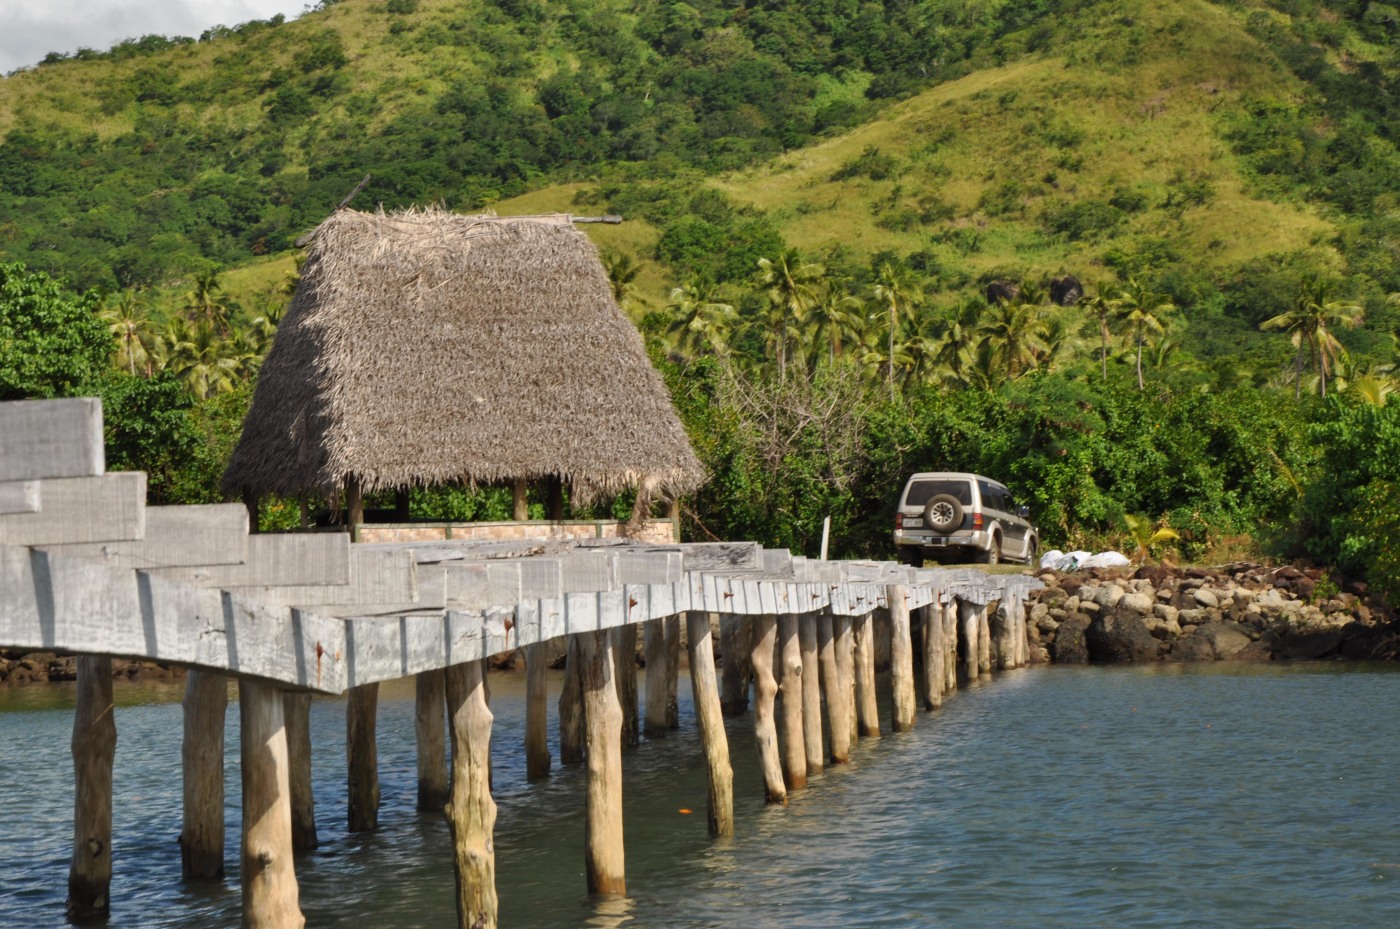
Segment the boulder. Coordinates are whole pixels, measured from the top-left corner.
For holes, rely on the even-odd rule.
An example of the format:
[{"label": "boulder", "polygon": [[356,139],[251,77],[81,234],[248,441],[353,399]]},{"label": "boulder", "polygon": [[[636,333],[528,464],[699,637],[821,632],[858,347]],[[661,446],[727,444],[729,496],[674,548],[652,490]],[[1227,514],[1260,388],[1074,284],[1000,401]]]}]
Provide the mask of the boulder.
[{"label": "boulder", "polygon": [[1170,651],[1166,656],[1167,660],[1175,662],[1202,661],[1213,661],[1216,656],[1214,645],[1207,637],[1197,635],[1193,633],[1179,637],[1172,643]]},{"label": "boulder", "polygon": [[1325,657],[1335,653],[1342,643],[1344,637],[1341,628],[1299,628],[1284,626],[1279,632],[1279,643],[1276,651],[1279,656],[1286,659],[1315,659]]},{"label": "boulder", "polygon": [[1124,589],[1116,584],[1111,583],[1099,587],[1093,592],[1092,601],[1102,607],[1115,607],[1125,594]]},{"label": "boulder", "polygon": [[1113,612],[1106,611],[1093,620],[1086,631],[1085,636],[1090,660],[1096,662],[1114,663],[1154,661],[1159,657],[1161,646],[1157,639],[1153,637],[1140,615],[1129,611]]},{"label": "boulder", "polygon": [[1073,614],[1059,626],[1051,651],[1055,664],[1087,664],[1089,660],[1086,638],[1086,632],[1090,624],[1089,619],[1082,614]]},{"label": "boulder", "polygon": [[1153,611],[1154,599],[1145,593],[1134,592],[1125,594],[1119,601],[1115,609],[1121,613],[1126,611],[1142,616],[1149,614]]},{"label": "boulder", "polygon": [[1199,626],[1195,634],[1196,638],[1204,638],[1212,643],[1215,658],[1223,660],[1232,659],[1252,641],[1241,627],[1234,623],[1226,622],[1210,622]]},{"label": "boulder", "polygon": [[1194,600],[1200,607],[1216,609],[1220,607],[1220,600],[1216,593],[1206,588],[1198,588],[1193,593]]}]

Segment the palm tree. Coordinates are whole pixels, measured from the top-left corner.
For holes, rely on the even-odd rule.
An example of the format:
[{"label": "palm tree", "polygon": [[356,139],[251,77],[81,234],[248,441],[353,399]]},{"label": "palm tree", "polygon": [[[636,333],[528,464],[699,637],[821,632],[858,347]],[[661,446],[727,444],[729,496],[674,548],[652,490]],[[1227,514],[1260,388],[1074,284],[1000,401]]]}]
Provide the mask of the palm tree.
[{"label": "palm tree", "polygon": [[117,341],[116,360],[125,362],[131,375],[135,376],[139,366],[147,378],[152,375],[153,352],[157,336],[151,321],[145,314],[134,292],[127,291],[120,294],[117,300],[104,308],[100,315]]},{"label": "palm tree", "polygon": [[799,335],[809,310],[816,301],[820,292],[818,286],[826,271],[821,264],[805,262],[797,249],[788,249],[775,259],[763,258],[758,260],[758,279],[768,303],[767,325],[769,337],[777,358],[780,378],[785,380],[789,341]]},{"label": "palm tree", "polygon": [[166,343],[166,368],[182,381],[194,396],[203,399],[233,387],[240,374],[240,360],[230,356],[224,341],[212,327],[207,325],[193,325],[179,317],[172,320],[164,335]]},{"label": "palm tree", "polygon": [[1036,365],[1037,359],[1046,348],[1044,323],[1041,319],[1041,307],[1036,304],[1017,301],[999,302],[990,309],[982,328],[983,341],[989,346],[1005,379],[1010,380]]},{"label": "palm tree", "polygon": [[667,331],[674,336],[677,348],[694,356],[711,349],[721,357],[727,356],[729,349],[728,341],[730,333],[737,327],[739,320],[735,307],[722,300],[711,282],[698,277],[693,277],[683,285],[672,289],[667,309],[676,315]]},{"label": "palm tree", "polygon": [[1174,530],[1162,524],[1155,525],[1148,517],[1125,513],[1124,518],[1126,527],[1132,540],[1137,547],[1136,556],[1139,562],[1145,563],[1149,560],[1151,547],[1164,542],[1180,539],[1179,534]]},{"label": "palm tree", "polygon": [[824,282],[818,297],[809,310],[807,319],[810,356],[813,364],[824,349],[829,362],[834,363],[843,353],[847,344],[858,343],[866,327],[867,319],[862,301],[850,292],[845,281],[827,278]]},{"label": "palm tree", "polygon": [[982,317],[988,306],[980,296],[964,300],[955,307],[951,318],[942,324],[938,332],[935,365],[945,373],[945,378],[954,383],[961,383],[963,379],[963,369],[975,354],[978,332]]},{"label": "palm tree", "polygon": [[602,257],[603,263],[608,276],[613,297],[619,308],[628,311],[640,302],[636,280],[643,268],[630,254],[606,252]]},{"label": "palm tree", "polygon": [[920,283],[913,271],[903,264],[897,264],[888,260],[882,262],[876,270],[876,277],[873,293],[874,298],[881,303],[888,313],[888,380],[891,398],[894,398],[895,344],[900,321],[909,311],[912,304],[923,298]]},{"label": "palm tree", "polygon": [[234,307],[226,302],[223,295],[218,273],[208,272],[196,276],[194,289],[187,294],[183,309],[190,322],[207,326],[217,334],[226,337],[231,334],[230,318]]},{"label": "palm tree", "polygon": [[1117,316],[1126,323],[1133,332],[1136,349],[1136,372],[1139,392],[1145,389],[1142,368],[1142,351],[1147,331],[1163,332],[1165,318],[1177,309],[1174,303],[1165,295],[1153,292],[1132,278],[1119,290],[1115,299]]},{"label": "palm tree", "polygon": [[1304,278],[1296,304],[1290,311],[1273,317],[1260,324],[1260,330],[1281,329],[1292,333],[1291,341],[1295,348],[1295,398],[1301,398],[1301,379],[1304,350],[1308,354],[1310,365],[1317,371],[1320,395],[1325,397],[1328,373],[1344,354],[1344,349],[1331,330],[1333,325],[1351,329],[1362,323],[1362,307],[1352,303],[1329,300],[1330,283],[1321,278]]},{"label": "palm tree", "polygon": [[1107,381],[1107,366],[1108,348],[1111,335],[1110,322],[1117,314],[1118,308],[1115,300],[1101,291],[1090,296],[1086,295],[1076,305],[1083,308],[1097,321],[1101,340],[1101,375],[1103,382]]}]

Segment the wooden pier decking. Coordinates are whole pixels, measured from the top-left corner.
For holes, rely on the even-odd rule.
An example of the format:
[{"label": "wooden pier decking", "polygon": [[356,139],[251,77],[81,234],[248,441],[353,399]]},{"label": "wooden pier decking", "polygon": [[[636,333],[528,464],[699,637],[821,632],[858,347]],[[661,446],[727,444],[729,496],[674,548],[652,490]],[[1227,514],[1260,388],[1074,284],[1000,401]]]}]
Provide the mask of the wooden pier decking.
[{"label": "wooden pier decking", "polygon": [[[420,738],[420,807],[443,806],[453,831],[460,926],[496,925],[488,757],[490,725],[482,659],[523,648],[532,673],[542,667],[543,643],[570,636],[569,673],[560,705],[566,756],[582,754],[588,766],[588,890],[623,894],[620,751],[638,732],[634,661],[616,662],[644,629],[648,680],[645,728],[654,734],[677,724],[662,695],[674,693],[681,625],[687,627],[696,710],[710,774],[710,829],[716,836],[733,832],[732,783],[721,713],[747,707],[750,672],[754,681],[756,732],[769,800],[780,803],[824,763],[844,763],[859,739],[879,736],[874,687],[874,612],[889,614],[894,731],[916,725],[916,689],[930,711],[962,680],[1028,664],[1024,600],[1039,583],[1031,577],[909,568],[886,562],[812,561],[750,542],[639,544],[613,539],[359,543],[343,532],[250,534],[244,505],[146,507],[144,474],[105,472],[99,400],[0,402],[0,647],[80,654],[79,704],[75,720],[76,822],[68,911],[74,922],[105,916],[110,883],[111,769],[118,722],[110,711],[110,658],[142,658],[187,666],[183,875],[187,880],[223,877],[222,755],[225,676],[239,679],[242,726],[244,927],[300,927],[293,851],[316,844],[304,718],[307,693],[351,694],[347,710],[352,828],[374,829],[379,806],[372,726],[378,682],[417,675],[420,719],[451,721],[451,780],[445,747]],[[546,776],[544,676],[530,675],[530,776]],[[716,614],[727,638],[722,654],[726,703],[721,705],[711,629]],[[911,631],[921,630],[922,660],[916,663]],[[822,746],[822,706],[833,736]]]}]

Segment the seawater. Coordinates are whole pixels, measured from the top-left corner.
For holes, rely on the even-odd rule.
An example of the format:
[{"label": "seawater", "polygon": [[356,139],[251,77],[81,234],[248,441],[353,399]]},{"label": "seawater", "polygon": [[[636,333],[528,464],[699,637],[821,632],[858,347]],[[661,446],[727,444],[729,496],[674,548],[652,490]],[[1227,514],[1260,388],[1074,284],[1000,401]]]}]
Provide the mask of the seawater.
[{"label": "seawater", "polygon": [[[629,898],[595,902],[583,893],[583,771],[559,766],[548,781],[526,784],[523,753],[523,675],[492,675],[493,778],[499,806],[496,847],[501,924],[506,927],[1107,927],[1400,927],[1400,804],[1393,782],[1400,765],[1400,667],[1375,664],[1275,664],[1034,669],[1009,673],[950,697],[941,711],[920,716],[913,732],[860,743],[850,764],[816,777],[784,807],[764,806],[749,720],[728,721],[735,775],[737,836],[717,842],[706,835],[703,763],[686,686],[682,681],[682,731],[629,752],[623,761]],[[441,815],[416,813],[412,688],[385,686],[378,721],[382,827],[372,835],[346,833],[343,700],[316,700],[312,717],[320,849],[298,862],[302,906],[310,927],[454,927],[450,845]],[[228,881],[214,886],[181,885],[179,877],[181,686],[118,684],[112,927],[232,927],[239,924],[237,706],[228,716]],[[61,926],[71,837],[71,684],[0,690],[0,927]]]}]

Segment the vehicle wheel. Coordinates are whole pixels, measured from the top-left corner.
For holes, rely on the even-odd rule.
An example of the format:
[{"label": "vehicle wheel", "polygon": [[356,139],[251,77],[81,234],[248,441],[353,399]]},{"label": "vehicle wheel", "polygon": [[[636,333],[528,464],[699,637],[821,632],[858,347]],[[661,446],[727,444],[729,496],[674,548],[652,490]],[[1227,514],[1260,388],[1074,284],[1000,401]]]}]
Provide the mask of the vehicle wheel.
[{"label": "vehicle wheel", "polygon": [[1036,566],[1036,559],[1038,552],[1038,541],[1032,538],[1028,544],[1026,559],[1027,566]]},{"label": "vehicle wheel", "polygon": [[1001,560],[1001,536],[994,534],[991,540],[991,547],[985,551],[979,552],[978,559],[978,563],[993,565],[999,564]]},{"label": "vehicle wheel", "polygon": [[898,549],[898,557],[900,562],[908,566],[919,568],[923,566],[925,560],[922,552],[919,548],[910,546],[900,546]]},{"label": "vehicle wheel", "polygon": [[947,534],[957,529],[962,525],[964,513],[961,503],[951,494],[938,494],[931,498],[924,508],[925,527],[941,534]]}]

